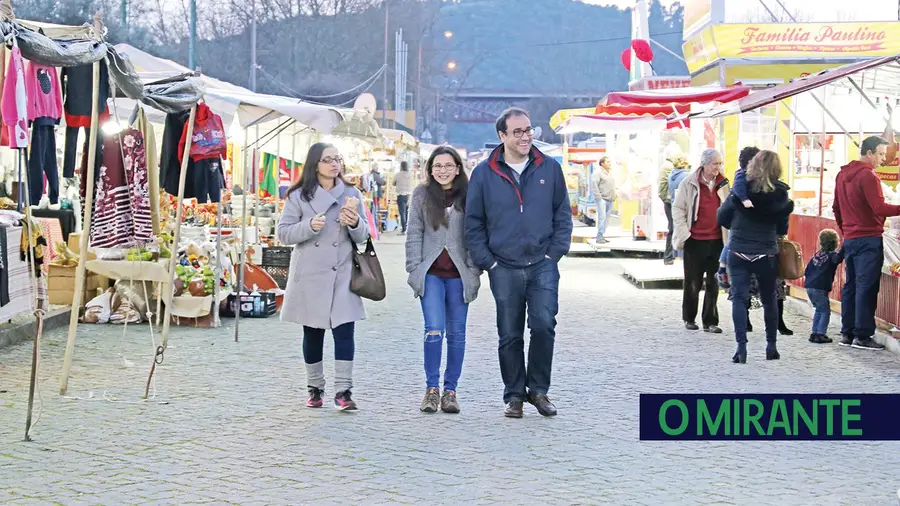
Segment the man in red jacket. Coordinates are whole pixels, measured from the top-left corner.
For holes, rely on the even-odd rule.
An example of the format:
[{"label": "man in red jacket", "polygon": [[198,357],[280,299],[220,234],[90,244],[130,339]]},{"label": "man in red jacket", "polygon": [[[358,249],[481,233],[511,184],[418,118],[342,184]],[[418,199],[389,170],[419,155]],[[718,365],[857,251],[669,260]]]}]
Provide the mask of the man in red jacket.
[{"label": "man in red jacket", "polygon": [[873,136],[865,139],[861,146],[861,158],[843,167],[836,178],[833,211],[837,225],[843,236],[846,276],[842,292],[842,336],[841,345],[859,349],[880,350],[885,348],[873,339],[876,329],[875,314],[884,257],[882,236],[886,217],[900,215],[900,206],[887,204],[884,199],[880,181],[873,169],[882,165],[886,156],[887,142],[879,137]]}]

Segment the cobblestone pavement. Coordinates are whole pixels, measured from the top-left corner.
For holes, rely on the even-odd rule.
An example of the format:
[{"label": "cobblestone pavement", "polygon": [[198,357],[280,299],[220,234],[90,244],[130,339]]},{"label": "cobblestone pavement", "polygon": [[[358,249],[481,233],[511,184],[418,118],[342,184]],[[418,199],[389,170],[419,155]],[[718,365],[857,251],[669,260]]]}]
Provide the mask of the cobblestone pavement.
[{"label": "cobblestone pavement", "polygon": [[[782,361],[765,362],[761,333],[752,334],[748,366],[731,365],[730,324],[723,318],[726,334],[718,336],[684,332],[680,323],[680,291],[638,289],[623,279],[615,259],[569,258],[562,260],[561,310],[551,394],[560,409],[559,417],[544,420],[531,408],[522,421],[503,418],[492,299],[486,285],[471,309],[467,353],[459,394],[463,409],[461,415],[424,415],[417,412],[423,390],[421,313],[405,284],[401,240],[390,237],[378,244],[390,286],[387,301],[367,304],[370,318],[359,326],[354,392],[362,410],[352,414],[304,408],[305,384],[298,328],[271,319],[242,321],[240,343],[233,343],[233,326],[210,330],[174,328],[152,401],[138,403],[153,355],[148,327],[132,327],[123,339],[121,326],[81,326],[67,397],[57,395],[66,330],[45,335],[41,376],[43,405],[32,443],[22,442],[31,344],[0,350],[0,504],[423,504],[824,504],[897,505],[900,445],[896,443],[774,442],[641,443],[638,439],[638,393],[646,392],[898,392],[898,356],[806,343],[809,321],[794,314],[787,319],[798,336],[781,340]],[[730,315],[730,305],[720,298],[720,313]],[[325,367],[331,390],[330,360]],[[752,317],[761,327],[761,314]]]}]

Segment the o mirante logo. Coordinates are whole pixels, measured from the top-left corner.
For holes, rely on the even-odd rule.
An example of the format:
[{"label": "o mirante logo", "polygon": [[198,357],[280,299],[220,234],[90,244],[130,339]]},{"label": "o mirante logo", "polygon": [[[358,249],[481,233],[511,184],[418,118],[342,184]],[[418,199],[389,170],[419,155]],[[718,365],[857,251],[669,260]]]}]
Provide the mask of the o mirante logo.
[{"label": "o mirante logo", "polygon": [[850,440],[900,440],[900,432],[895,429],[896,416],[900,413],[900,395],[888,394],[704,394],[640,394],[640,440],[814,440],[827,439]]}]

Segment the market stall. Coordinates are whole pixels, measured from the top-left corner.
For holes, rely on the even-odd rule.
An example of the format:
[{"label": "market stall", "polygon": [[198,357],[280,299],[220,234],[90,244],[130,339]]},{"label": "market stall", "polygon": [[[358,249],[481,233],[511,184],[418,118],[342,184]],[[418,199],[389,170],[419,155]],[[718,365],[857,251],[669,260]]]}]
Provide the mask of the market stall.
[{"label": "market stall", "polygon": [[[793,196],[797,203],[795,213],[791,218],[789,238],[801,244],[805,262],[816,252],[819,231],[828,228],[837,229],[832,212],[834,179],[841,166],[859,157],[858,140],[870,135],[884,135],[900,124],[900,119],[893,111],[900,98],[900,54],[868,60],[830,69],[757,92],[733,103],[682,117],[688,119],[753,115],[760,109],[790,100],[792,105],[785,105],[791,115],[790,156],[783,164],[788,167]],[[900,240],[900,220],[892,218],[887,221],[884,236],[885,258],[876,315],[886,326],[897,326],[900,322]],[[895,159],[890,165],[876,169],[887,201],[900,205],[900,196],[895,192],[897,168]],[[842,268],[837,275],[831,297],[839,303],[844,276]],[[802,280],[790,281],[792,295],[804,296]]]},{"label": "market stall", "polygon": [[[623,229],[630,230],[631,238],[655,241],[664,240],[667,226],[662,204],[658,199],[659,171],[662,164],[663,150],[671,143],[677,144],[682,152],[690,153],[695,167],[703,149],[710,147],[720,148],[718,136],[707,137],[705,129],[691,129],[690,121],[671,121],[667,118],[675,113],[686,113],[694,109],[708,108],[710,104],[731,102],[749,94],[749,87],[698,87],[610,93],[598,103],[593,115],[573,115],[557,127],[557,134],[565,135],[582,132],[605,134],[606,152],[613,164],[613,172],[620,198],[619,213]],[[657,149],[646,149],[653,145]]]}]

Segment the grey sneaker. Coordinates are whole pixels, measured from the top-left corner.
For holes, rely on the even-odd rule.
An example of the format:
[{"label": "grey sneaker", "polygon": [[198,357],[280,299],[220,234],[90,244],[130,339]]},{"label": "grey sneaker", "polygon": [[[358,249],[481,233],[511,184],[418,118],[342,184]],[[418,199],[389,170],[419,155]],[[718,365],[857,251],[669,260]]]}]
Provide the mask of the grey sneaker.
[{"label": "grey sneaker", "polygon": [[863,349],[877,351],[885,350],[885,346],[878,344],[874,339],[870,337],[862,338],[856,337],[858,338],[854,339],[851,346],[856,349]]},{"label": "grey sneaker", "polygon": [[428,388],[419,410],[425,413],[434,413],[438,411],[440,400],[440,393],[438,388]]},{"label": "grey sneaker", "polygon": [[460,407],[456,395],[455,391],[444,391],[441,400],[441,410],[446,413],[451,413],[455,414],[460,412]]}]

